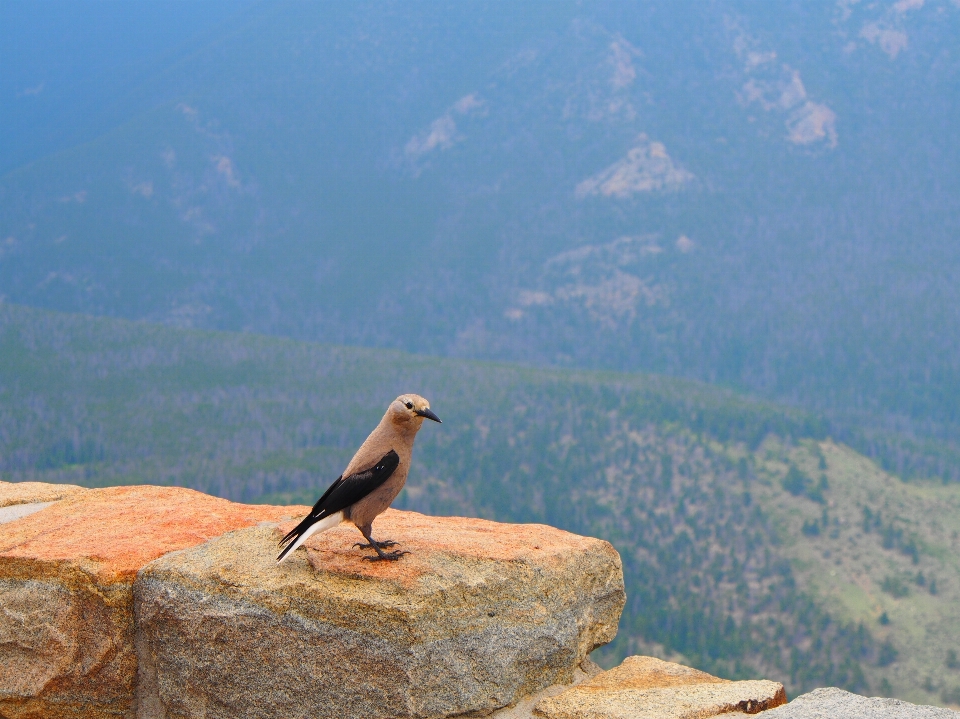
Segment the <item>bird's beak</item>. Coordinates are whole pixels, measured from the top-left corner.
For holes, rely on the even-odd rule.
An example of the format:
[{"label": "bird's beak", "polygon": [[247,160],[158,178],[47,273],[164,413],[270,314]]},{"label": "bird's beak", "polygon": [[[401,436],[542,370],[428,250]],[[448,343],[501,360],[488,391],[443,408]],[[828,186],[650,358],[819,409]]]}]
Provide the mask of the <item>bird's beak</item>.
[{"label": "bird's beak", "polygon": [[442,423],[439,417],[431,410],[428,408],[421,410],[416,410],[416,414],[420,416],[434,421],[438,423]]}]

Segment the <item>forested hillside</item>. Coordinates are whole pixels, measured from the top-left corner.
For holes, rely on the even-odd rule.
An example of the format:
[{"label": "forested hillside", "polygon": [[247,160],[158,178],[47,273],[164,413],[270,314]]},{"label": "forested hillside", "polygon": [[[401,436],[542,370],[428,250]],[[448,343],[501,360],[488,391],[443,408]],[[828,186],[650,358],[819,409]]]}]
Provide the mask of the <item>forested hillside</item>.
[{"label": "forested hillside", "polygon": [[726,676],[768,676],[783,680],[792,694],[824,683],[930,702],[957,701],[960,673],[946,664],[960,637],[960,493],[955,485],[904,483],[826,436],[827,426],[816,417],[704,385],[651,375],[565,371],[419,356],[388,350],[328,346],[253,335],[210,332],[54,313],[0,304],[0,477],[99,485],[125,483],[181,484],[242,501],[311,502],[337,474],[393,397],[406,390],[426,395],[445,424],[425,427],[418,439],[411,479],[397,505],[429,513],[483,516],[504,521],[541,522],[610,539],[623,556],[628,602],[617,642],[599,653],[604,663],[638,650],[675,657]]}]

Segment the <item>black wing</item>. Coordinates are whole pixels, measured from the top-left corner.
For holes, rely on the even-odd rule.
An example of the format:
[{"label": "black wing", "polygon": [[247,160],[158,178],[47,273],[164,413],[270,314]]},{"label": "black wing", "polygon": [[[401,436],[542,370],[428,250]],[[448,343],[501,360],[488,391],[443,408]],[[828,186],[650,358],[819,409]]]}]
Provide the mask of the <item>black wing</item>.
[{"label": "black wing", "polygon": [[[308,516],[303,520],[281,540],[280,547],[291,545],[313,524],[352,505],[384,484],[400,463],[399,455],[391,449],[375,466],[367,470],[337,479],[324,493],[317,502]],[[285,555],[286,550],[278,558],[278,562]]]}]

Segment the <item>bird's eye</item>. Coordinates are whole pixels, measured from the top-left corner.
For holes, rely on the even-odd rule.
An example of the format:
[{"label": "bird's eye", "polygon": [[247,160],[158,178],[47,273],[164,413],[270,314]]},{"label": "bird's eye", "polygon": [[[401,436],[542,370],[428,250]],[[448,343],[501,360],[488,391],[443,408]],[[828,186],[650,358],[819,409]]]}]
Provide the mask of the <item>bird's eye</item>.
[{"label": "bird's eye", "polygon": [[413,409],[413,403],[408,401],[408,402],[404,403],[408,410],[409,409]]}]

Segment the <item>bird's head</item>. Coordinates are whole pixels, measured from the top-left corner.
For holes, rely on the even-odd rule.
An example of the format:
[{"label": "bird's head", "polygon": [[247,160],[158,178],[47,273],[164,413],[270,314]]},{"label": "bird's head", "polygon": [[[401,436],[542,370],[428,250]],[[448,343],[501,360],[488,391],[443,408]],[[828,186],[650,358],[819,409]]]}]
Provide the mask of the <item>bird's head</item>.
[{"label": "bird's head", "polygon": [[412,424],[418,428],[425,418],[440,423],[439,417],[430,409],[429,402],[424,398],[415,394],[403,394],[392,402],[388,409],[388,414],[393,424],[407,425]]}]

